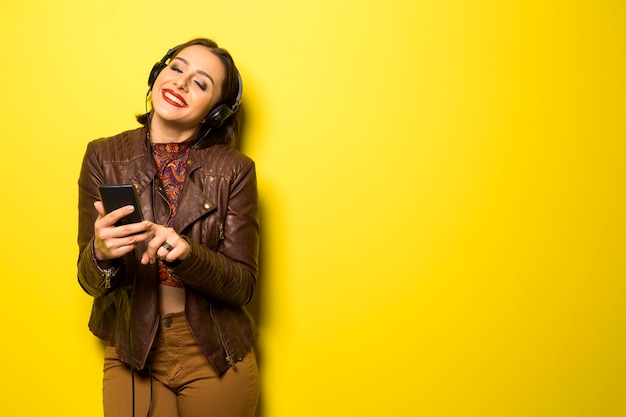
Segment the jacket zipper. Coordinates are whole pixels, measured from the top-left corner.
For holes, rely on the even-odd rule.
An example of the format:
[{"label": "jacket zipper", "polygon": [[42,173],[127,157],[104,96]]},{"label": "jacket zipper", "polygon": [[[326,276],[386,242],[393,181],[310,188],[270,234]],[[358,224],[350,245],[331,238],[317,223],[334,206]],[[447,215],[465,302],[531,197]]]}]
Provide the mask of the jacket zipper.
[{"label": "jacket zipper", "polygon": [[213,312],[212,306],[210,303],[209,306],[210,316],[218,331],[219,336],[223,347],[226,354],[225,359],[227,363],[231,368],[236,369],[236,365],[234,360],[230,354],[227,346],[226,345],[222,330],[218,322],[215,320]]},{"label": "jacket zipper", "polygon": [[219,233],[218,238],[219,240],[218,245],[225,240],[224,230],[224,226],[222,221],[219,221],[218,223],[218,227]]},{"label": "jacket zipper", "polygon": [[[159,195],[164,201],[167,204],[169,211],[165,219],[165,223],[162,225],[166,225],[169,220],[171,215],[172,215],[172,206],[169,200],[164,191],[162,186],[159,186],[157,190]],[[155,210],[155,212],[153,216],[154,218],[154,222],[157,223],[156,214],[156,207],[153,207],[153,210]]]},{"label": "jacket zipper", "polygon": [[104,283],[104,288],[106,289],[110,289],[111,287],[111,279],[113,276],[113,269],[115,268],[110,268],[103,270],[105,282]]}]

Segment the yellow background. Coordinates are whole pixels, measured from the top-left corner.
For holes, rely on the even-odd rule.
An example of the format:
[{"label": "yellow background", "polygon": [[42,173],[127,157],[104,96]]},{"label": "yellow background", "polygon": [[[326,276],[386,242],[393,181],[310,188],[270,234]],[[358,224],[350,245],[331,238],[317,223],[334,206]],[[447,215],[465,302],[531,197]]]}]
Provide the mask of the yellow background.
[{"label": "yellow background", "polygon": [[263,220],[262,268],[259,319],[263,417],[353,416],[494,417],[617,417],[626,415],[625,190],[626,3],[617,0],[559,1],[368,0],[264,1],[57,1],[21,0],[0,5],[2,170],[2,236],[0,240],[1,371],[0,416],[101,416],[101,349],[86,327],[91,301],[76,284],[77,177],[86,142],[135,127],[134,114],[143,111],[149,70],[168,48],[196,36],[211,36],[233,53],[245,81],[246,128],[242,149],[257,161]]}]

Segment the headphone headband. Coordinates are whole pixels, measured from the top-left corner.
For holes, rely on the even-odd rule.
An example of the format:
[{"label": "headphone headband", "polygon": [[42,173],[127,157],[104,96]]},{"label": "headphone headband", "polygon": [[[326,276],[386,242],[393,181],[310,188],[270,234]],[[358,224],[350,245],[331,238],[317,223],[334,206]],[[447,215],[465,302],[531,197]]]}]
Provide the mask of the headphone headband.
[{"label": "headphone headband", "polygon": [[[238,90],[236,98],[232,105],[221,104],[212,109],[204,119],[204,122],[209,124],[210,128],[218,128],[233,114],[237,111],[241,103],[243,88],[242,78],[238,70],[234,67],[236,74],[238,86]],[[182,44],[174,47],[168,50],[161,60],[154,64],[149,76],[148,81],[149,88],[148,93],[151,91],[158,76],[167,66],[169,61],[182,46]]]}]

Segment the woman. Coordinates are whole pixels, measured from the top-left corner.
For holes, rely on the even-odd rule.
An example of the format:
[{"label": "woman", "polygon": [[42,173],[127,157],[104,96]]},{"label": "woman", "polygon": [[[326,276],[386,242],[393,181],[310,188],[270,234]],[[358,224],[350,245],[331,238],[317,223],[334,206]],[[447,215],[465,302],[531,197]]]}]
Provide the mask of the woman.
[{"label": "woman", "polygon": [[[256,286],[259,236],[257,187],[254,162],[231,146],[238,137],[241,79],[230,54],[209,39],[195,39],[170,50],[154,67],[149,77],[151,111],[137,117],[143,127],[91,142],[87,148],[79,179],[79,242],[78,279],[83,289],[94,298],[89,327],[95,335],[106,342],[104,365],[103,396],[105,416],[253,416],[259,396],[259,381],[254,349],[256,329],[244,306],[251,300]],[[132,211],[132,205],[105,213],[98,191],[99,184],[125,184],[135,185],[144,221],[116,227],[116,223]]]}]

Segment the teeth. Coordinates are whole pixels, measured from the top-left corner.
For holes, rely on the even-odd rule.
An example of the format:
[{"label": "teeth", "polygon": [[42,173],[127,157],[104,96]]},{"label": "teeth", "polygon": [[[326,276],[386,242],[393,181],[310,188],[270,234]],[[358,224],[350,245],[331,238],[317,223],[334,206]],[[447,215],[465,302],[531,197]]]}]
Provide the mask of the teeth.
[{"label": "teeth", "polygon": [[173,95],[166,91],[164,94],[167,98],[181,106],[186,106],[186,103],[181,100]]}]

